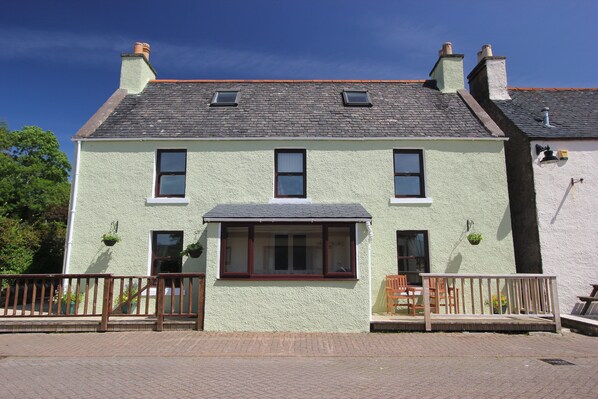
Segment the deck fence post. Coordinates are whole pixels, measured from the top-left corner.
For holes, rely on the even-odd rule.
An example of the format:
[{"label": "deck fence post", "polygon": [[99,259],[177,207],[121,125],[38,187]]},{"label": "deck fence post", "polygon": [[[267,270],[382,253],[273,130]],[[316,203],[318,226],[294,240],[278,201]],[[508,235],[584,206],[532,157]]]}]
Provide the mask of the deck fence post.
[{"label": "deck fence post", "polygon": [[550,277],[550,284],[552,300],[553,304],[552,308],[554,318],[555,326],[555,332],[560,334],[561,330],[561,324],[560,311],[558,293],[556,277]]},{"label": "deck fence post", "polygon": [[157,280],[156,305],[156,313],[157,318],[156,325],[156,331],[163,331],[164,311],[164,300],[165,282],[164,278],[163,278],[158,275]]},{"label": "deck fence post", "polygon": [[202,331],[204,327],[204,315],[205,293],[205,278],[206,277],[202,276],[198,278],[198,294],[197,323],[196,328],[198,331]]},{"label": "deck fence post", "polygon": [[431,324],[430,300],[429,293],[429,280],[428,276],[423,276],[423,291],[424,311],[425,331],[428,332],[432,331]]},{"label": "deck fence post", "polygon": [[111,275],[104,277],[103,297],[102,306],[102,314],[100,326],[99,331],[104,332],[108,331],[108,323],[111,309],[112,301],[111,297],[113,280]]}]

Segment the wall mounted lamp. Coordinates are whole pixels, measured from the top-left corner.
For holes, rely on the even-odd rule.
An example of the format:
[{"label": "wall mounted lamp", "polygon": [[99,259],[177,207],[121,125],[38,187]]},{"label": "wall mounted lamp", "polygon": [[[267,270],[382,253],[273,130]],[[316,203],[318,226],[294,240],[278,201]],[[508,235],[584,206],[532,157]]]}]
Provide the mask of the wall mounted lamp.
[{"label": "wall mounted lamp", "polygon": [[543,153],[545,153],[543,157],[540,161],[541,164],[550,164],[555,163],[559,161],[559,158],[556,157],[553,152],[548,145],[544,146],[542,146],[538,144],[536,144],[536,153],[538,156]]}]

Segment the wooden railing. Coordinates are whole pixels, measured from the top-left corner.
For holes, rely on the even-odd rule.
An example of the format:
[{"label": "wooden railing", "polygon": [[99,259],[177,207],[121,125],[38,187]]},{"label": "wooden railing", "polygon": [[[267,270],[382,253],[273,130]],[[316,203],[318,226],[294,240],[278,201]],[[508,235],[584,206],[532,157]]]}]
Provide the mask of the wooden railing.
[{"label": "wooden railing", "polygon": [[550,318],[554,320],[556,330],[560,331],[561,327],[556,280],[556,276],[535,274],[509,274],[505,275],[493,274],[448,274],[422,273],[423,285],[423,302],[425,325],[426,331],[431,331],[432,312],[435,316],[466,317],[474,316],[503,317],[523,317],[536,316],[544,318]]},{"label": "wooden railing", "polygon": [[196,329],[203,330],[205,285],[205,275],[196,273],[159,274],[155,276],[114,276],[110,274],[57,274],[35,275],[0,275],[0,317],[101,317],[99,331],[108,331],[108,324],[110,316],[129,317],[139,316],[156,318],[156,329],[162,331],[165,316],[190,317],[196,318]]}]

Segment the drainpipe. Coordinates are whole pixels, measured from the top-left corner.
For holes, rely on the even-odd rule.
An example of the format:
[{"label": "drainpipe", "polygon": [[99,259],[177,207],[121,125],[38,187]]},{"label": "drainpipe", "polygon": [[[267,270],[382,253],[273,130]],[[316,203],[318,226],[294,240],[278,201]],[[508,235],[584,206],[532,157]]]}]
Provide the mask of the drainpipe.
[{"label": "drainpipe", "polygon": [[69,274],[70,259],[72,247],[73,232],[74,218],[75,220],[76,205],[78,182],[80,162],[81,141],[77,139],[76,144],[74,157],[75,159],[75,164],[73,174],[71,196],[70,201],[67,231],[67,239],[65,245],[65,253],[63,267],[63,274]]},{"label": "drainpipe", "polygon": [[372,321],[372,279],[371,256],[371,243],[373,239],[373,231],[371,227],[371,221],[366,221],[366,227],[368,231],[368,262],[369,296],[369,314],[370,324]]}]

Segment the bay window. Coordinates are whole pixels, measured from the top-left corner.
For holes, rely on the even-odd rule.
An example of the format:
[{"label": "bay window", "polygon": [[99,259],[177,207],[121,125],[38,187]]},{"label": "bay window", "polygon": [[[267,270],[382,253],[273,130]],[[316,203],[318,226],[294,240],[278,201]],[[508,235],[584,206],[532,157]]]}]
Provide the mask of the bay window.
[{"label": "bay window", "polygon": [[342,278],[352,278],[356,277],[355,262],[355,228],[353,224],[342,223],[284,224],[231,224],[225,223],[222,228],[221,245],[221,277],[277,279],[311,279],[335,277]]}]

